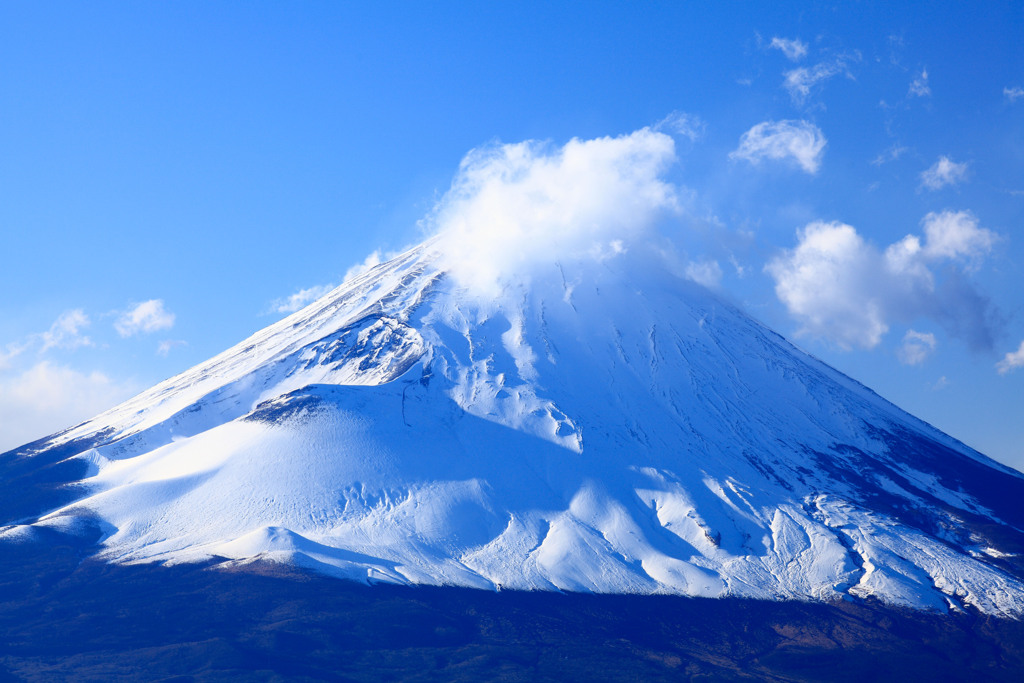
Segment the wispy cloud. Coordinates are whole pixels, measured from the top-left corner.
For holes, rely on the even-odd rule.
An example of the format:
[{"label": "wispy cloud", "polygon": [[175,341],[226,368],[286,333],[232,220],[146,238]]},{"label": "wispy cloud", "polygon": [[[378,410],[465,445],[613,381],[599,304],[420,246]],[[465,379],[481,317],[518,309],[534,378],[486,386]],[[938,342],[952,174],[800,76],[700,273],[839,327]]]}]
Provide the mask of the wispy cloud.
[{"label": "wispy cloud", "polygon": [[918,365],[925,361],[934,351],[937,345],[937,341],[935,335],[931,333],[925,333],[910,329],[905,334],[902,343],[897,355],[901,363],[908,365]]},{"label": "wispy cloud", "polygon": [[71,349],[83,346],[92,346],[91,338],[81,334],[81,330],[91,324],[87,315],[80,308],[63,312],[46,332],[42,332],[39,336],[41,343],[40,351],[44,352],[52,348],[58,348]]},{"label": "wispy cloud", "polygon": [[16,359],[34,348],[40,355],[53,349],[70,350],[82,347],[94,346],[92,339],[81,332],[92,324],[90,319],[82,309],[72,309],[64,312],[53,322],[48,330],[30,335],[19,341],[9,343],[0,349],[0,372],[11,368]]},{"label": "wispy cloud", "polygon": [[[279,298],[272,301],[269,306],[268,313],[290,314],[298,311],[326,295],[339,285],[333,283],[322,284],[301,289],[286,297]],[[342,282],[347,282],[367,272],[376,266],[398,255],[401,251],[383,253],[379,250],[372,251],[363,261],[349,267],[342,278]]]},{"label": "wispy cloud", "polygon": [[343,282],[346,282],[367,272],[387,259],[387,257],[383,256],[379,250],[375,250],[365,258],[362,262],[355,264],[347,269],[343,277]]},{"label": "wispy cloud", "polygon": [[1012,103],[1021,98],[1024,97],[1024,88],[1017,86],[1012,87],[1004,87],[1003,92],[1004,97]]},{"label": "wispy cloud", "polygon": [[999,374],[1006,374],[1014,370],[1024,367],[1024,342],[1023,340],[1016,351],[1006,353],[1003,359],[997,363],[996,367]]},{"label": "wispy cloud", "polygon": [[966,162],[960,163],[953,162],[949,157],[943,155],[930,167],[921,173],[921,186],[931,190],[938,190],[944,187],[957,184],[965,180],[967,176],[968,165]]},{"label": "wispy cloud", "polygon": [[924,317],[932,319],[954,337],[962,338],[973,349],[991,349],[994,325],[990,303],[965,276],[991,248],[997,235],[981,227],[970,212],[929,213],[922,221],[924,238],[911,234],[882,250],[864,240],[853,226],[837,222],[813,222],[798,232],[798,245],[769,262],[765,270],[775,279],[777,296],[800,325],[800,333],[830,340],[841,348],[872,348],[878,345],[893,321],[908,322]]},{"label": "wispy cloud", "polygon": [[769,47],[780,50],[790,61],[798,61],[808,54],[808,45],[798,39],[788,39],[777,37],[773,37]]},{"label": "wispy cloud", "polygon": [[782,120],[784,121],[765,121],[754,126],[742,135],[738,148],[730,154],[730,158],[746,160],[756,165],[763,159],[776,160],[793,159],[806,173],[815,174],[819,169],[821,160],[827,141],[821,130],[816,126],[807,121]]},{"label": "wispy cloud", "polygon": [[25,351],[29,348],[29,344],[25,342],[14,342],[6,344],[4,348],[0,349],[0,371],[4,371],[11,367],[13,361]]},{"label": "wispy cloud", "polygon": [[129,382],[117,382],[101,372],[84,373],[48,360],[42,360],[16,374],[0,377],[0,453],[87,419],[132,396],[140,388]]},{"label": "wispy cloud", "polygon": [[90,338],[82,334],[81,330],[90,325],[90,320],[82,309],[74,309],[62,313],[46,332],[41,333],[39,337],[41,344],[40,351],[44,352],[52,348],[72,349],[84,346],[93,346]]},{"label": "wispy cloud", "polygon": [[692,142],[702,138],[706,131],[707,125],[699,116],[685,112],[675,111],[652,127],[653,131],[666,131],[674,135],[687,138]]},{"label": "wispy cloud", "polygon": [[271,311],[278,313],[293,313],[303,308],[331,291],[337,285],[331,284],[325,284],[302,289],[286,297],[274,300],[271,304]]},{"label": "wispy cloud", "polygon": [[931,94],[928,78],[929,78],[927,69],[923,69],[920,75],[913,80],[909,87],[908,93],[910,96],[921,97],[925,97]]},{"label": "wispy cloud", "polygon": [[814,89],[833,77],[842,74],[852,78],[848,65],[849,61],[859,59],[858,55],[844,55],[837,56],[830,60],[819,63],[809,67],[801,67],[785,72],[783,85],[789,93],[794,104],[800,106],[804,105]]},{"label": "wispy cloud", "polygon": [[685,269],[685,274],[688,279],[710,288],[716,288],[720,285],[723,275],[722,269],[717,261],[713,260],[704,260],[702,261],[695,261],[688,263]]},{"label": "wispy cloud", "polygon": [[871,162],[872,165],[878,166],[898,160],[909,148],[905,146],[893,145],[875,158]]},{"label": "wispy cloud", "polygon": [[165,309],[163,300],[157,299],[151,299],[134,305],[122,313],[115,322],[114,326],[120,336],[125,337],[133,336],[140,333],[149,333],[172,328],[175,322],[175,315]]},{"label": "wispy cloud", "polygon": [[187,346],[187,342],[183,340],[163,340],[159,342],[157,349],[157,354],[163,357],[168,356],[171,351],[175,348]]}]

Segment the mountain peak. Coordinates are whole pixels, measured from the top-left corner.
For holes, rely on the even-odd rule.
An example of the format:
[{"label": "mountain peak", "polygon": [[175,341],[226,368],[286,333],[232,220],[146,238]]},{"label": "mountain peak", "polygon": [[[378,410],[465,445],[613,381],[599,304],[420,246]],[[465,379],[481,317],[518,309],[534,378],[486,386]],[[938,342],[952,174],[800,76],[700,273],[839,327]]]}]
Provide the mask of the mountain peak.
[{"label": "mountain peak", "polygon": [[3,456],[0,466],[27,481],[26,493],[6,506],[0,539],[17,539],[46,528],[100,535],[98,554],[114,562],[285,561],[360,581],[462,585],[476,587],[821,600],[874,598],[897,605],[1019,616],[1024,609],[1022,475],[982,456],[909,415],[800,350],[640,248],[536,260],[525,276],[500,275],[484,297],[451,272],[436,238],[381,264],[231,349],[82,425]]}]

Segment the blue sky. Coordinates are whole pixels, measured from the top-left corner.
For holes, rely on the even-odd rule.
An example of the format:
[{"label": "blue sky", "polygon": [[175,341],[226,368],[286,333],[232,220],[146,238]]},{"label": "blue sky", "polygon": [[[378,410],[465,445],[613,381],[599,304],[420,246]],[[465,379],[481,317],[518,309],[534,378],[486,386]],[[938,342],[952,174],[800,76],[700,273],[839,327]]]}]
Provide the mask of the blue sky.
[{"label": "blue sky", "polygon": [[488,144],[626,135],[649,126],[674,135],[677,160],[666,176],[687,199],[685,211],[661,228],[675,240],[699,278],[805,349],[975,448],[1021,469],[1024,465],[1024,4],[987,2],[984,11],[956,3],[848,3],[812,8],[785,2],[759,8],[740,3],[490,3],[468,10],[463,3],[138,3],[11,3],[0,5],[0,233],[3,239],[0,308],[0,450],[79,421],[216,353],[282,316],[289,302],[334,283],[373,252],[386,254],[421,239],[420,221],[444,194],[468,151]]}]

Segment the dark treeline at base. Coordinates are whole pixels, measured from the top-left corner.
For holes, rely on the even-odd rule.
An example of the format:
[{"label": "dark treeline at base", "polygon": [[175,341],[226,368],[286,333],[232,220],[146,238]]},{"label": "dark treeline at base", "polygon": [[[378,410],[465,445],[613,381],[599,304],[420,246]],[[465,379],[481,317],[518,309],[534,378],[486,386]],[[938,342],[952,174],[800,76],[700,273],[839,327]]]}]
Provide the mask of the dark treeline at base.
[{"label": "dark treeline at base", "polygon": [[870,603],[811,604],[744,600],[477,591],[459,588],[367,586],[270,564],[230,572],[196,566],[115,566],[81,558],[83,549],[60,543],[0,544],[0,680],[182,680],[472,681],[615,680],[646,681],[713,680],[851,681],[878,680],[1024,680],[1024,624],[972,614],[940,615],[893,609]]}]

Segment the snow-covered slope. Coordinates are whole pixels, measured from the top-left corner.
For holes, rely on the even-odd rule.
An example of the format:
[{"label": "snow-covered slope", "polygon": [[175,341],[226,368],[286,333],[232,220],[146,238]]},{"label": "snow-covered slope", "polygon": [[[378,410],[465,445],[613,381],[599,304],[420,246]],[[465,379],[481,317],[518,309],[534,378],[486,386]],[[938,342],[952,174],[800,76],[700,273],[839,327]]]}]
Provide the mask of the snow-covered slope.
[{"label": "snow-covered slope", "polygon": [[680,279],[641,254],[562,261],[501,282],[498,296],[474,296],[444,269],[436,242],[427,242],[343,285],[312,305],[206,362],[75,428],[0,457],[0,474],[13,494],[0,508],[0,539],[29,539],[45,526],[78,533],[101,529],[100,554],[113,562],[277,559],[360,580],[532,589],[825,600],[874,597],[889,603],[942,610],[967,608],[1016,617],[1024,613],[1024,572],[1017,556],[1024,547],[1024,475],[999,465],[908,415],[864,387],[810,357],[696,284]]}]

